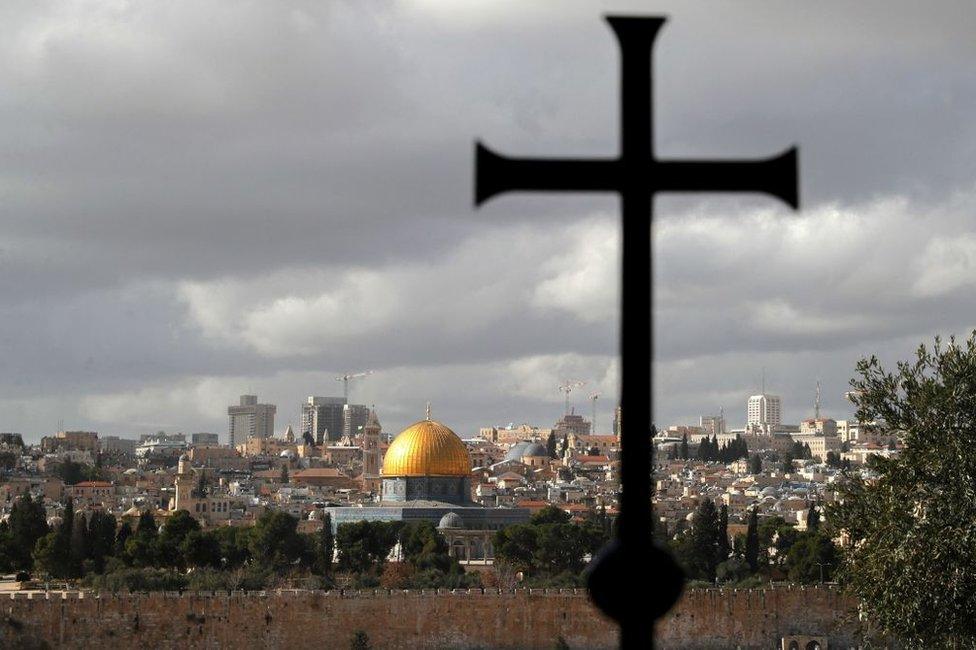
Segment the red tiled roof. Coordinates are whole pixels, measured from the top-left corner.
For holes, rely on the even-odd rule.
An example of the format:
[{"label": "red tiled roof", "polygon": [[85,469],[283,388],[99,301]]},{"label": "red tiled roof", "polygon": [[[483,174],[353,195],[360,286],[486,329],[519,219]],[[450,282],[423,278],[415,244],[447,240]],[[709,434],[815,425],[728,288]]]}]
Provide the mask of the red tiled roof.
[{"label": "red tiled roof", "polygon": [[581,455],[576,457],[576,460],[583,463],[609,463],[609,458],[604,455]]},{"label": "red tiled roof", "polygon": [[534,500],[521,500],[516,502],[516,506],[533,510],[541,510],[549,505],[546,501]]}]

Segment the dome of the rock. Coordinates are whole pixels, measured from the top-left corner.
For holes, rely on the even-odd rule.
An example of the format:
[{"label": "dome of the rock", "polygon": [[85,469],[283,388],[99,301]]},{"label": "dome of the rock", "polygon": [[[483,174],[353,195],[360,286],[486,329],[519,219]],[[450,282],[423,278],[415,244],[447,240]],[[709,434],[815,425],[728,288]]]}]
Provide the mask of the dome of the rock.
[{"label": "dome of the rock", "polygon": [[432,420],[422,420],[408,427],[393,440],[385,455],[382,471],[383,477],[408,477],[431,476],[468,477],[471,472],[471,460],[465,445],[451,429],[440,423]]}]

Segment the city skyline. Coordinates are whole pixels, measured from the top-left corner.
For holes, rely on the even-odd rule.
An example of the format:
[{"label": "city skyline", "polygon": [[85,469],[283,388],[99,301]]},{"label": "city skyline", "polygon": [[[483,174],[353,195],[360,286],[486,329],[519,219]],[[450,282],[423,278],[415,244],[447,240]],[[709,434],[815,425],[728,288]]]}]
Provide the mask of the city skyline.
[{"label": "city skyline", "polygon": [[[616,400],[618,207],[607,198],[502,199],[485,215],[471,209],[470,158],[474,135],[513,155],[604,155],[616,146],[615,51],[596,12],[647,11],[639,2],[568,6],[559,12],[431,2],[367,10],[345,5],[234,8],[198,3],[89,10],[64,5],[24,5],[4,11],[0,86],[17,89],[3,109],[0,172],[6,199],[2,226],[0,427],[35,439],[58,426],[130,435],[157,429],[223,431],[224,408],[242,393],[257,393],[285,409],[306,394],[329,394],[336,374],[367,366],[378,372],[353,388],[353,402],[379,405],[392,430],[421,418],[426,401],[458,431],[470,431],[489,420],[550,422],[562,411],[557,384],[569,377],[589,378],[605,428]],[[968,297],[976,262],[971,111],[975,99],[968,78],[974,15],[951,4],[869,3],[794,8],[738,3],[721,7],[658,6],[673,19],[658,48],[658,145],[661,156],[747,158],[801,142],[804,211],[796,216],[760,200],[663,197],[658,206],[658,423],[689,422],[724,405],[730,418],[765,366],[788,415],[807,411],[810,376],[824,380],[824,414],[848,416],[841,396],[860,356],[901,359],[934,333],[966,335],[972,326]],[[746,91],[730,83],[749,70]],[[282,411],[280,427],[299,418]]]},{"label": "city skyline", "polygon": [[[345,398],[337,396],[307,396],[297,409],[297,420],[293,421],[288,410],[283,411],[283,418],[275,418],[281,404],[265,399],[261,396],[242,394],[233,402],[224,406],[223,427],[208,428],[201,426],[178,429],[150,428],[146,430],[120,432],[123,438],[135,439],[162,431],[169,433],[196,434],[204,431],[219,434],[221,444],[228,444],[229,436],[227,414],[256,406],[270,407],[272,428],[257,437],[282,437],[289,427],[297,438],[301,437],[307,424],[311,433],[312,417],[304,412],[311,407],[313,398],[316,405],[338,406],[340,413],[336,422],[343,423],[342,409]],[[679,420],[655,423],[660,430],[672,426],[697,426],[700,420],[716,418],[723,415],[726,430],[737,430],[748,426],[750,405],[759,395],[771,397],[781,403],[785,397],[774,390],[744,394],[739,404],[723,405],[711,410],[703,408],[695,415]],[[480,420],[473,429],[461,432],[467,437],[476,437],[481,427],[500,427],[527,425],[545,428],[552,426],[564,414],[560,411],[549,419],[531,420],[523,418],[494,420],[488,419]],[[815,416],[814,400],[805,409],[801,407],[793,412],[777,407],[777,418],[773,424],[795,424]],[[853,420],[853,407],[847,402],[848,412],[821,407],[820,417],[838,420]],[[596,418],[597,434],[612,433],[613,411],[607,412],[608,422],[602,422],[604,413],[598,409]],[[39,432],[14,432],[24,436],[25,443],[37,443],[43,435],[51,435],[55,430]],[[400,424],[395,420],[387,420],[395,424],[383,427],[386,433],[395,433],[424,417],[418,417]],[[588,398],[586,409],[580,408],[570,399],[571,412],[581,415],[589,423],[593,423]],[[58,431],[85,430],[85,428],[59,422]],[[382,407],[375,404],[358,404],[350,402],[351,407],[365,407],[383,413]],[[349,432],[343,430],[329,438],[333,442]],[[797,396],[787,396],[787,403],[799,403]],[[117,432],[99,431],[100,435],[119,436]]]}]

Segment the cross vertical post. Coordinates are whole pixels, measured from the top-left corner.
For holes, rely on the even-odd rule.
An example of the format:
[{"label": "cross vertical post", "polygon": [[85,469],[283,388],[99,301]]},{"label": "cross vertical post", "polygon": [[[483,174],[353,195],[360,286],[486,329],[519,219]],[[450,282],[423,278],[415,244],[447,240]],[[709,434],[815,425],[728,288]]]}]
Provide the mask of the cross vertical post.
[{"label": "cross vertical post", "polygon": [[[651,244],[652,202],[656,192],[764,192],[798,208],[796,147],[772,158],[752,161],[661,161],[654,157],[652,95],[652,47],[665,18],[609,16],[607,20],[616,35],[621,52],[621,127],[619,156],[612,159],[532,159],[503,157],[476,143],[475,201],[477,206],[498,194],[510,191],[585,191],[616,192],[620,195],[623,221],[621,313],[621,411],[625,414],[621,429],[621,514],[618,539],[600,556],[589,580],[592,598],[605,612],[620,623],[622,648],[651,648],[654,619],[667,611],[680,592],[680,573],[667,555],[653,548],[651,503],[653,338],[652,331],[652,253]],[[653,590],[650,604],[623,595],[635,585]]]}]

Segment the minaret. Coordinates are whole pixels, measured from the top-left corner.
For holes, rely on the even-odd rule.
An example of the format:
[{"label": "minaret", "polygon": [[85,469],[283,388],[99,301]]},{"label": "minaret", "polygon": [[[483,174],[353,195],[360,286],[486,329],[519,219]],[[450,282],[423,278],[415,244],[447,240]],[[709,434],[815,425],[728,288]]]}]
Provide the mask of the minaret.
[{"label": "minaret", "polygon": [[364,491],[378,492],[380,488],[380,459],[379,438],[381,431],[381,426],[376,415],[375,410],[371,408],[368,415],[366,424],[363,428],[362,444],[363,454],[363,487]]},{"label": "minaret", "polygon": [[179,459],[178,464],[178,469],[175,481],[175,498],[171,510],[189,509],[188,503],[192,496],[193,484],[193,477],[189,459],[186,454],[182,454]]}]

